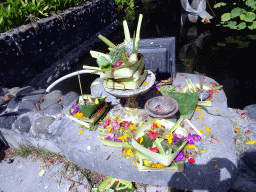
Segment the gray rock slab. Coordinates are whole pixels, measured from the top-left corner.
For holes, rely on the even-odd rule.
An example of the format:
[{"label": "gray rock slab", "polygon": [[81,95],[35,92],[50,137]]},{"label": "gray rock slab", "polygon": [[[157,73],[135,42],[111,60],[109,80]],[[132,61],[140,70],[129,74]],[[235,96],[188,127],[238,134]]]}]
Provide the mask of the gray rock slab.
[{"label": "gray rock slab", "polygon": [[[185,169],[183,173],[163,172],[139,172],[132,162],[132,158],[128,159],[119,157],[116,153],[121,153],[121,149],[102,145],[100,139],[97,137],[99,133],[98,131],[89,131],[85,130],[81,135],[77,135],[81,129],[79,124],[74,123],[73,126],[66,126],[64,131],[61,136],[61,147],[66,157],[72,162],[78,165],[97,172],[113,177],[140,183],[175,187],[173,188],[193,190],[227,191],[234,180],[237,169],[237,161],[232,133],[233,129],[229,119],[227,118],[205,114],[205,119],[196,119],[200,115],[198,111],[192,119],[192,123],[198,128],[204,130],[206,125],[212,128],[212,132],[223,144],[218,143],[214,144],[209,143],[204,146],[207,151],[205,154],[197,158],[195,164],[186,164]],[[223,114],[229,115],[227,109],[223,108],[218,108]],[[215,112],[217,108],[211,108],[210,112]],[[217,162],[218,164],[218,168],[214,168]],[[106,158],[110,155],[109,159]]]},{"label": "gray rock slab", "polygon": [[118,98],[109,94],[110,93],[107,93],[103,85],[103,80],[99,78],[97,78],[97,79],[93,81],[91,87],[92,85],[91,90],[91,94],[97,96],[103,96],[101,97],[105,96],[106,97],[106,101],[112,103],[110,104],[115,105],[119,103],[120,103],[120,98]]},{"label": "gray rock slab", "polygon": [[39,133],[47,134],[48,132],[48,128],[50,125],[51,124],[52,124],[55,119],[56,118],[50,117],[40,117],[36,119],[34,123],[34,130]]},{"label": "gray rock slab", "polygon": [[27,95],[31,92],[34,91],[34,88],[30,86],[26,86],[28,87],[21,88],[16,94],[16,97],[23,97]]},{"label": "gray rock slab", "polygon": [[18,87],[14,87],[10,89],[9,88],[8,93],[14,96],[16,96],[16,94],[22,89]]},{"label": "gray rock slab", "polygon": [[22,98],[22,102],[25,101],[32,101],[35,105],[38,100],[39,102],[39,99],[43,97],[43,94],[36,94],[34,95],[29,95]]},{"label": "gray rock slab", "polygon": [[53,100],[58,99],[62,96],[62,92],[59,90],[55,90],[45,95],[44,99],[47,100]]},{"label": "gray rock slab", "polygon": [[14,127],[20,131],[20,132],[24,132],[28,133],[30,129],[31,125],[31,124],[30,120],[28,116],[23,116],[23,117],[18,119],[14,124]]},{"label": "gray rock slab", "polygon": [[251,105],[247,106],[244,108],[244,109],[246,113],[246,114],[250,120],[256,122],[256,104]]},{"label": "gray rock slab", "polygon": [[[44,163],[39,160],[32,160],[28,158],[14,157],[14,162],[10,164],[6,163],[9,161],[2,161],[0,164],[1,173],[0,171],[0,191],[9,192],[16,192],[14,191],[25,192],[34,191],[41,192],[59,192],[70,191],[69,189],[73,181],[64,178],[63,177],[60,184],[59,182],[61,178],[57,171],[62,171],[63,164],[57,164],[51,165],[48,169]],[[83,185],[83,192],[89,192],[89,184],[84,181],[82,185]],[[42,168],[44,168],[45,172],[42,176],[39,176],[39,173]],[[75,183],[77,187],[79,183]],[[68,170],[66,177],[69,173]]]},{"label": "gray rock slab", "polygon": [[16,121],[17,117],[15,116],[1,116],[0,119],[0,127],[2,128],[9,129],[9,131],[12,127],[12,124]]},{"label": "gray rock slab", "polygon": [[18,111],[32,111],[36,112],[37,110],[37,109],[34,102],[29,100],[24,100],[26,101],[21,101],[23,102],[19,103],[18,107]]},{"label": "gray rock slab", "polygon": [[28,96],[32,95],[41,94],[45,94],[46,93],[46,89],[38,89],[40,90],[36,90],[28,94]]},{"label": "gray rock slab", "polygon": [[62,95],[61,91],[57,90],[55,90],[51,92],[50,93],[45,95],[44,100],[40,105],[40,109],[43,110],[50,106],[51,105],[56,104],[54,103],[60,102],[60,100],[62,96]]},{"label": "gray rock slab", "polygon": [[76,100],[79,96],[79,94],[73,91],[72,91],[68,93],[64,96],[63,97],[63,104],[64,106],[68,106]]},{"label": "gray rock slab", "polygon": [[57,103],[56,103],[52,105],[51,105],[44,110],[44,112],[46,115],[50,115],[52,116],[55,115],[53,116],[59,115],[62,111],[63,108],[62,105],[61,105]]},{"label": "gray rock slab", "polygon": [[19,102],[18,98],[16,96],[11,99],[10,100],[7,105],[8,110],[12,110],[16,108],[18,106]]}]

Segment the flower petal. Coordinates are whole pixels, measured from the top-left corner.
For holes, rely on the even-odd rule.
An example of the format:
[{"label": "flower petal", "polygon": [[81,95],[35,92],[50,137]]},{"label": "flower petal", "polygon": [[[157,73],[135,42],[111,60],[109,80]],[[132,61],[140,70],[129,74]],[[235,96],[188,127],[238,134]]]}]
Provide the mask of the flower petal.
[{"label": "flower petal", "polygon": [[209,134],[210,132],[209,126],[206,126],[206,130]]},{"label": "flower petal", "polygon": [[254,139],[253,141],[249,141],[244,144],[252,145],[256,143],[255,142]]},{"label": "flower petal", "polygon": [[198,118],[199,119],[203,117],[204,115],[205,114],[201,114]]},{"label": "flower petal", "polygon": [[84,131],[85,130],[80,130],[78,134],[79,135],[81,135]]}]

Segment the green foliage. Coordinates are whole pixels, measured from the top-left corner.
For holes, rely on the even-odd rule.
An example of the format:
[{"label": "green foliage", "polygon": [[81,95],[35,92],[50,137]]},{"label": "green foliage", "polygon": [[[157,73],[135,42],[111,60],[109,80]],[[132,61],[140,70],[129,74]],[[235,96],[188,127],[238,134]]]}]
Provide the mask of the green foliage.
[{"label": "green foliage", "polygon": [[135,6],[134,4],[135,0],[115,0],[115,2],[117,6],[120,17],[121,15],[121,20],[126,20],[128,21],[135,20],[135,11],[138,6]]},{"label": "green foliage", "polygon": [[[241,5],[234,7],[230,12],[227,12],[221,15],[221,24],[226,27],[228,27],[231,29],[235,29],[239,30],[246,29],[247,27],[251,30],[256,29],[256,15],[254,12],[256,9],[256,1],[254,0],[246,0],[244,4],[244,5],[239,4]],[[214,8],[219,8],[223,6],[226,6],[226,3],[221,2],[214,5]],[[243,8],[239,7],[239,6],[243,6]],[[236,3],[232,4],[235,5],[236,5]]]},{"label": "green foliage", "polygon": [[26,24],[26,21],[30,19],[31,23],[32,23],[36,24],[36,20],[44,18],[50,16],[49,12],[50,13],[53,12],[58,13],[70,7],[78,5],[86,2],[88,0],[7,0],[8,7],[7,5],[6,9],[1,3],[0,6],[0,33],[6,32],[7,31],[13,28],[15,28],[21,25]]},{"label": "green foliage", "polygon": [[167,96],[171,97],[177,101],[179,105],[179,111],[181,116],[185,118],[189,119],[192,117],[195,108],[198,103],[198,99],[197,94],[196,92],[192,93],[184,93],[170,92],[166,91],[165,87],[161,89],[160,93],[164,95],[162,96]]},{"label": "green foliage", "polygon": [[214,8],[218,8],[222,6],[225,6],[227,4],[225,3],[221,2],[216,4],[215,3]]}]

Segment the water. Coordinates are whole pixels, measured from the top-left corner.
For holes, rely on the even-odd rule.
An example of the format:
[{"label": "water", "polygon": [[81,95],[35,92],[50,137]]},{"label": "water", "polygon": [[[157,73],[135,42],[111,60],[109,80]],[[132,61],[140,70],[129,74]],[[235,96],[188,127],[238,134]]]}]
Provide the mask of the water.
[{"label": "water", "polygon": [[[185,24],[182,28],[180,25],[180,11],[176,8],[181,5],[173,5],[173,3],[168,1],[160,1],[159,3],[153,2],[140,4],[134,22],[128,22],[131,36],[136,29],[139,13],[143,13],[143,18],[140,39],[147,38],[176,36],[176,56],[177,72],[183,72],[194,73],[195,70],[212,78],[222,85],[228,99],[228,107],[242,109],[246,106],[255,103],[256,93],[256,77],[253,69],[254,59],[256,52],[256,40],[247,38],[245,39],[246,35],[253,34],[251,31],[237,31],[224,28],[216,27],[215,23],[207,24],[203,24],[199,21],[195,24]],[[120,25],[116,32],[108,37],[113,43],[118,44],[124,41],[124,35],[122,25]],[[78,65],[73,71],[82,70],[83,65],[97,66],[96,61],[88,54],[83,62]],[[93,50],[103,52],[108,52],[107,46],[103,42],[98,44]],[[79,86],[74,87],[72,82],[70,87],[67,82],[65,89],[70,91],[72,90],[80,93]],[[84,77],[88,85],[95,79],[88,75],[88,78]],[[244,48],[236,48],[247,44],[249,45]],[[236,43],[229,43],[232,41]]]}]

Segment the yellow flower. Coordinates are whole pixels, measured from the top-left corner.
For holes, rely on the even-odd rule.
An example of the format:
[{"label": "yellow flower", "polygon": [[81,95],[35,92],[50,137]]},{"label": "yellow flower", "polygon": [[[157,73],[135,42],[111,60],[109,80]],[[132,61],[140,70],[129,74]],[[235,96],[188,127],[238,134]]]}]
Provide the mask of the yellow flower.
[{"label": "yellow flower", "polygon": [[159,163],[155,163],[157,164],[153,164],[152,167],[155,168],[164,168],[165,166]]},{"label": "yellow flower", "polygon": [[99,101],[96,97],[95,102],[95,104],[99,104]]},{"label": "yellow flower", "polygon": [[125,132],[125,136],[121,136],[117,138],[120,140],[122,140],[122,142],[126,142],[124,140],[128,138],[129,136],[130,138],[130,135],[126,133]]},{"label": "yellow flower", "polygon": [[135,166],[136,166],[136,163],[133,161],[132,161]]},{"label": "yellow flower", "polygon": [[143,138],[141,136],[140,141],[140,145],[143,141]]},{"label": "yellow flower", "polygon": [[156,124],[158,128],[161,128],[161,124],[159,123],[158,123],[155,119],[154,124]]},{"label": "yellow flower", "polygon": [[199,132],[203,134],[207,134],[206,133],[199,129],[198,130]]},{"label": "yellow flower", "polygon": [[112,125],[109,129],[108,127],[108,129],[109,134],[112,130]]},{"label": "yellow flower", "polygon": [[250,141],[246,142],[246,144],[251,145],[255,144],[255,143],[254,139],[253,141]]},{"label": "yellow flower", "polygon": [[200,111],[201,111],[201,109],[197,107],[196,106],[195,110]]},{"label": "yellow flower", "polygon": [[216,109],[217,113],[219,110],[220,109]]},{"label": "yellow flower", "polygon": [[195,145],[189,144],[185,146],[187,147],[185,148],[194,149],[197,147]]},{"label": "yellow flower", "polygon": [[218,163],[217,162],[214,168],[216,169],[218,167]]},{"label": "yellow flower", "polygon": [[117,115],[112,119],[114,120],[118,118],[119,119],[121,118]]},{"label": "yellow flower", "polygon": [[205,114],[201,114],[198,118],[199,119],[203,117],[204,115]]},{"label": "yellow flower", "polygon": [[239,128],[237,128],[236,127],[235,132],[238,132],[239,130]]},{"label": "yellow flower", "polygon": [[83,117],[85,115],[83,113],[79,112],[75,113],[74,112],[73,116],[78,117]]},{"label": "yellow flower", "polygon": [[164,83],[168,83],[170,81],[166,80],[163,80],[160,82]]},{"label": "yellow flower", "polygon": [[126,154],[130,156],[134,156],[132,149],[128,149],[126,152]]},{"label": "yellow flower", "polygon": [[203,153],[204,153],[208,150],[204,150],[202,151],[200,152]]},{"label": "yellow flower", "polygon": [[171,131],[170,130],[170,135],[166,135],[166,136],[168,140],[168,144],[171,145],[172,143],[173,135]]},{"label": "yellow flower", "polygon": [[107,113],[106,118],[107,120],[109,117]]},{"label": "yellow flower", "polygon": [[126,155],[126,159],[129,159],[131,157],[127,156]]},{"label": "yellow flower", "polygon": [[151,167],[152,166],[152,162],[150,162],[147,160],[143,160],[143,165],[147,167]]},{"label": "yellow flower", "polygon": [[137,129],[137,128],[136,124],[130,124],[129,129],[130,127],[131,131]]},{"label": "yellow flower", "polygon": [[206,130],[209,134],[210,132],[209,126],[206,126]]},{"label": "yellow flower", "polygon": [[148,83],[148,81],[144,81],[143,84],[143,86],[146,86]]},{"label": "yellow flower", "polygon": [[84,131],[85,130],[80,130],[78,134],[79,135],[81,135]]}]

